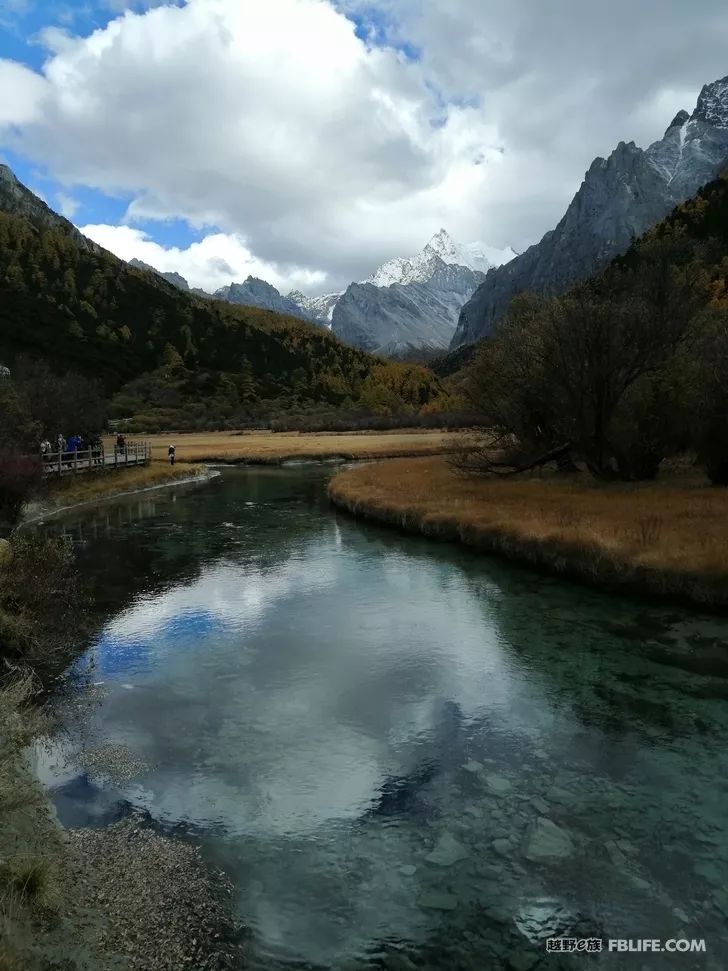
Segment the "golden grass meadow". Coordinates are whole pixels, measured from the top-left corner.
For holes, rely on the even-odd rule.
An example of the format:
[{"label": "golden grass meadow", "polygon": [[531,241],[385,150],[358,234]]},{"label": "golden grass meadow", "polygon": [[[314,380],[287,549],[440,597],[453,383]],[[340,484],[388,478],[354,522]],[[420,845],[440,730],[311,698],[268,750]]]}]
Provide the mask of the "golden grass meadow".
[{"label": "golden grass meadow", "polygon": [[728,491],[707,487],[698,475],[678,475],[650,485],[599,485],[586,478],[567,479],[545,476],[514,480],[470,477],[456,471],[443,456],[376,462],[343,471],[333,478],[328,491],[333,503],[357,515],[448,540],[456,540],[484,550],[522,560],[560,574],[581,578],[598,584],[672,596],[711,606],[728,606]]}]

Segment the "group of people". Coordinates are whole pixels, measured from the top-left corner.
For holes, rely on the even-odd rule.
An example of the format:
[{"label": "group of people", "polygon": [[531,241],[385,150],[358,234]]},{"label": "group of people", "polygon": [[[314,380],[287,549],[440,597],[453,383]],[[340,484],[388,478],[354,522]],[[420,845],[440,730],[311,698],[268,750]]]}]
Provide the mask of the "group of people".
[{"label": "group of people", "polygon": [[62,433],[59,433],[54,446],[47,437],[40,442],[40,451],[44,462],[57,461],[60,455],[61,460],[65,462],[72,460],[74,453],[90,451],[90,456],[94,464],[102,464],[103,460],[102,453],[103,448],[101,438],[98,433],[90,434],[74,434],[67,440]]}]

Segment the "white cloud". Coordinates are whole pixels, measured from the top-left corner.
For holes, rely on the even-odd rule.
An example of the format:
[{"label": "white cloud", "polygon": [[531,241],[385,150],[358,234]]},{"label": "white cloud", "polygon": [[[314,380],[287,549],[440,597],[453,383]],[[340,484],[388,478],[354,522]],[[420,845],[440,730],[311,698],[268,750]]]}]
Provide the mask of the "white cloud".
[{"label": "white cloud", "polygon": [[[6,94],[0,99],[0,136],[4,126],[22,126],[40,122],[43,98],[47,90],[46,82],[31,70],[16,62],[0,58],[0,90]],[[12,97],[6,96],[12,91]]]},{"label": "white cloud", "polygon": [[283,291],[294,288],[316,291],[324,281],[324,273],[293,266],[282,267],[256,259],[241,236],[224,234],[211,234],[185,248],[162,246],[151,239],[147,233],[131,226],[100,225],[79,226],[82,233],[126,261],[138,259],[163,272],[178,272],[193,286],[211,292],[234,281],[242,281],[249,275],[265,279]]},{"label": "white cloud", "polygon": [[[595,154],[607,154],[622,137],[643,144],[660,135],[678,107],[692,107],[700,85],[727,71],[728,11],[723,0],[703,0],[700,18],[681,0],[618,0],[600,8],[574,1],[430,0],[189,0],[182,6],[163,5],[135,13],[129,10],[86,38],[53,29],[40,35],[50,54],[40,76],[9,62],[0,62],[0,85],[19,94],[0,103],[0,140],[43,165],[66,186],[83,185],[132,198],[126,220],[184,218],[194,226],[220,229],[211,239],[235,255],[239,245],[285,289],[310,274],[328,290],[366,275],[384,258],[416,250],[443,224],[457,237],[522,248],[556,223]],[[394,47],[378,47],[358,39],[350,16],[358,7],[383,17]],[[420,49],[419,60],[402,54],[397,45]],[[108,0],[114,10],[139,5]]]},{"label": "white cloud", "polygon": [[213,225],[228,234],[243,234],[260,261],[329,271],[329,285],[367,272],[392,248],[417,249],[444,219],[450,225],[476,204],[486,171],[474,161],[494,155],[495,132],[472,108],[453,107],[445,111],[418,67],[393,50],[371,49],[355,35],[354,25],[324,0],[278,0],[264,5],[252,0],[191,0],[183,7],[158,7],[143,14],[127,13],[85,39],[54,29],[42,34],[51,55],[44,67],[47,91],[42,118],[28,118],[10,143],[37,161],[47,162],[61,182],[133,194],[128,219],[183,217],[195,225]]},{"label": "white cloud", "polygon": [[70,195],[66,193],[60,192],[57,195],[57,208],[60,213],[68,219],[72,219],[78,210],[79,208],[79,203]]}]

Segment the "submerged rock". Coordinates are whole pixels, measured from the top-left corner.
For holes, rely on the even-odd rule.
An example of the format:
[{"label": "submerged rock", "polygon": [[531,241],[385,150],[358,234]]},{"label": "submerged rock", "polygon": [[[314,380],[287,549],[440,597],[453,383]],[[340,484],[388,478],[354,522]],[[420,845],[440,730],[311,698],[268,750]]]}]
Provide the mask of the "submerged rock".
[{"label": "submerged rock", "polygon": [[504,776],[496,773],[488,773],[485,777],[485,781],[487,786],[490,791],[497,795],[504,795],[510,792],[512,787],[510,780]]},{"label": "submerged rock", "polygon": [[621,868],[628,862],[624,854],[618,847],[614,841],[610,840],[604,844],[611,861],[615,867]]},{"label": "submerged rock", "polygon": [[422,894],[418,898],[418,902],[422,908],[446,911],[451,911],[456,909],[458,905],[458,898],[451,894],[442,892],[427,892]]},{"label": "submerged rock", "polygon": [[556,802],[567,804],[571,802],[573,798],[573,794],[568,790],[555,784],[545,794],[547,801]]},{"label": "submerged rock", "polygon": [[438,838],[433,849],[426,857],[427,861],[439,866],[450,866],[463,859],[469,856],[469,852],[451,833],[447,832]]},{"label": "submerged rock", "polygon": [[568,833],[547,817],[539,817],[534,824],[526,838],[524,856],[532,862],[552,862],[566,858],[574,852],[574,844]]}]

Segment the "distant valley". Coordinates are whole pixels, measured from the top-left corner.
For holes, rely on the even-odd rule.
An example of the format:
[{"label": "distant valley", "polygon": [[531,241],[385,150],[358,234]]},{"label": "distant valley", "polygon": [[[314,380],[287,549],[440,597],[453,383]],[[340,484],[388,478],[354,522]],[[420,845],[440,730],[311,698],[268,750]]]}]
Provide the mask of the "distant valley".
[{"label": "distant valley", "polygon": [[[488,270],[514,258],[516,254],[512,248],[498,249],[481,243],[459,244],[443,228],[413,257],[394,257],[380,266],[364,281],[352,284],[344,291],[311,297],[295,290],[284,296],[269,282],[250,276],[242,283],[232,283],[208,295],[198,290],[193,292],[240,305],[257,307],[301,318],[328,328],[347,344],[387,357],[399,358],[420,352],[444,352],[452,341],[461,308],[483,281]],[[131,265],[156,273],[168,282],[184,290],[190,290],[188,282],[177,273],[160,271],[138,260],[132,260]]]},{"label": "distant valley", "polygon": [[[593,160],[581,185],[558,225],[520,255],[509,247],[500,250],[482,243],[460,244],[442,228],[416,256],[389,258],[365,280],[351,283],[345,291],[309,296],[296,289],[284,296],[269,283],[249,276],[243,283],[234,282],[211,295],[218,299],[295,316],[326,328],[349,345],[390,358],[424,357],[474,343],[488,335],[513,298],[521,293],[558,294],[602,269],[614,257],[626,251],[632,241],[661,220],[678,204],[689,198],[728,164],[728,77],[704,86],[692,114],[682,109],[668,126],[663,137],[644,150],[632,143],[621,142],[608,157]],[[181,289],[190,289],[186,280],[175,272],[158,274]],[[136,267],[154,269],[134,260]]]}]

